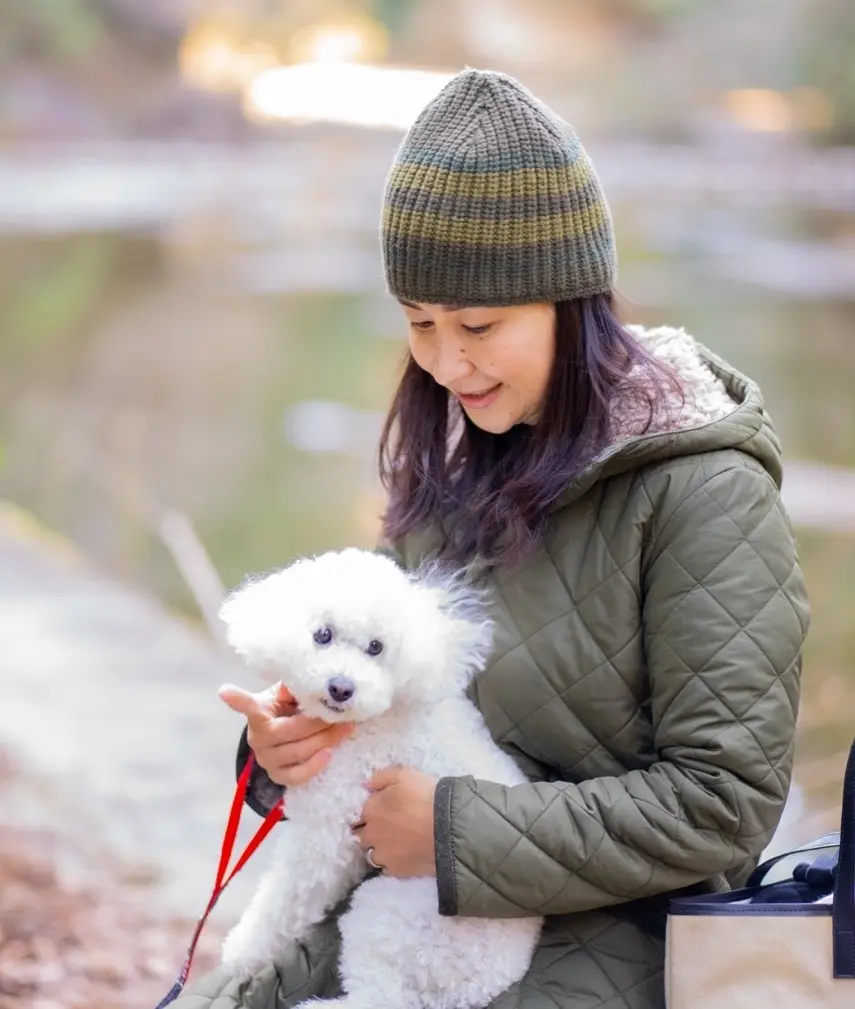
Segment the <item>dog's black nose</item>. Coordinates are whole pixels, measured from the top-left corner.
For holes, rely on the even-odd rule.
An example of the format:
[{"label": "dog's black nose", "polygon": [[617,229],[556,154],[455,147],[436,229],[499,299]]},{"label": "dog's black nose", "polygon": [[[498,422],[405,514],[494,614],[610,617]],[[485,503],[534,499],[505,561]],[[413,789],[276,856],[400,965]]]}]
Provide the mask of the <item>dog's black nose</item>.
[{"label": "dog's black nose", "polygon": [[346,677],[334,677],[329,680],[327,688],[330,698],[337,703],[342,703],[350,699],[355,692],[356,687],[353,681]]}]

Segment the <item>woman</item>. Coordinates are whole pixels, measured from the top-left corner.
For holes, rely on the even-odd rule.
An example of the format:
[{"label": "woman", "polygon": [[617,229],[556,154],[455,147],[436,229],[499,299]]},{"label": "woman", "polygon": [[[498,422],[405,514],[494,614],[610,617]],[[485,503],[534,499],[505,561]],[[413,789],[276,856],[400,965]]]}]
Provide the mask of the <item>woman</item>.
[{"label": "woman", "polygon": [[[678,330],[620,326],[611,305],[616,262],[610,215],[595,172],[573,131],[510,77],[469,69],[457,76],[421,114],[395,157],[385,196],[383,242],[387,281],[409,322],[409,359],[381,441],[381,469],[390,497],[384,528],[396,556],[408,568],[435,554],[471,567],[492,588],[498,632],[495,653],[471,692],[496,740],[519,761],[531,783],[511,789],[469,777],[435,780],[408,768],[390,768],[376,777],[356,833],[371,862],[394,876],[435,875],[441,914],[493,917],[546,914],[543,937],[527,977],[493,1004],[497,1008],[662,1009],[665,908],[675,892],[719,890],[745,878],[777,827],[789,786],[808,605],[792,533],[779,496],[781,452],[757,386]],[[292,712],[283,690],[254,695],[228,687],[222,697],[249,720],[237,765],[252,746],[260,766],[249,802],[262,813],[278,794],[321,770],[348,727],[329,728]],[[243,986],[212,973],[177,1001],[180,1009],[278,1009],[337,995],[335,910],[314,938]]]}]

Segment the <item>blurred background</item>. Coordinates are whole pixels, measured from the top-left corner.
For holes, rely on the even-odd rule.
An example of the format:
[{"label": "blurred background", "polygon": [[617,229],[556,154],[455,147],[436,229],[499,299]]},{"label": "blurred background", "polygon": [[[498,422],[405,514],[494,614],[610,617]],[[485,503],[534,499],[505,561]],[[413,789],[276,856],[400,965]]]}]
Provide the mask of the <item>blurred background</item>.
[{"label": "blurred background", "polygon": [[[384,289],[378,243],[379,205],[388,164],[410,121],[450,76],[469,65],[512,73],[576,126],[595,163],[613,208],[619,242],[621,307],[628,321],[681,325],[760,383],[788,455],[784,495],[796,527],[815,614],[806,658],[796,782],[777,846],[837,828],[843,762],[855,728],[855,6],[848,0],[61,0],[0,0],[0,726],[3,838],[0,889],[0,1009],[111,1004],[126,989],[144,1006],[169,988],[193,919],[208,898],[233,782],[233,755],[241,723],[215,697],[225,679],[255,687],[227,658],[210,627],[222,590],[304,552],[375,541],[383,502],[374,474],[374,445],[403,353],[405,327]],[[218,911],[211,936],[229,922],[254,880],[252,863]]]}]

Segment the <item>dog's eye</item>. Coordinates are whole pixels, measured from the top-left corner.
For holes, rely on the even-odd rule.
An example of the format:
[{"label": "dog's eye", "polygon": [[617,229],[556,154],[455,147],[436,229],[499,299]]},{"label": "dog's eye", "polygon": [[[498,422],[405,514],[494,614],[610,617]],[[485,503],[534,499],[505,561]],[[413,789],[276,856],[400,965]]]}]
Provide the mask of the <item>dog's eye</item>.
[{"label": "dog's eye", "polygon": [[333,637],[331,629],[328,627],[323,627],[323,628],[316,630],[313,635],[314,641],[319,645],[326,645],[330,643]]},{"label": "dog's eye", "polygon": [[383,650],[383,644],[380,640],[374,639],[369,644],[366,650],[368,655],[373,656],[379,655]]}]

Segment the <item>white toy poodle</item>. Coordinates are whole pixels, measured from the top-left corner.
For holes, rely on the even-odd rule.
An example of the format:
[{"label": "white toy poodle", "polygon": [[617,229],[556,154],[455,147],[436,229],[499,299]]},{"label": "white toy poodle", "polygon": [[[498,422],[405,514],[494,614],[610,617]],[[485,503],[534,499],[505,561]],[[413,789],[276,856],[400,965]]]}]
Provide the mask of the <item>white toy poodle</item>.
[{"label": "white toy poodle", "polygon": [[526,780],[518,766],[492,740],[480,713],[465,695],[468,681],[484,665],[492,646],[492,629],[478,593],[458,578],[432,569],[409,575],[384,556],[354,548],[300,560],[281,571],[242,586],[226,600],[221,611],[230,644],[251,665],[274,670],[306,714],[332,722],[355,721],[355,733],[339,745],[326,768],[306,785],[287,789],[287,819],[276,828],[273,858],[250,904],[223,944],[223,965],[232,976],[247,977],[274,960],[283,947],[301,938],[355,887],[350,906],[340,920],[343,998],[310,1003],[342,1009],[474,1009],[486,1005],[523,976],[529,965],[541,928],[542,918],[496,919],[439,916],[435,878],[398,879],[380,874],[367,879],[366,858],[351,830],[369,794],[363,785],[379,770],[395,765],[412,767],[436,776],[470,775],[511,786]]}]

